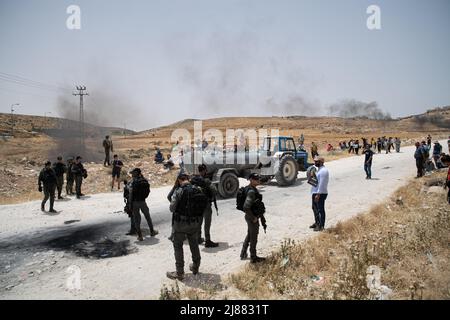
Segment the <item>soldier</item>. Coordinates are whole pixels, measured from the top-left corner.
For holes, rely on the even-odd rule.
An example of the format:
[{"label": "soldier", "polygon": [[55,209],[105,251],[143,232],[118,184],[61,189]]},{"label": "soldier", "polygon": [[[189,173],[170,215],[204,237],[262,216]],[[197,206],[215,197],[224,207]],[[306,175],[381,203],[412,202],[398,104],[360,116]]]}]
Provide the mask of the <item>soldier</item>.
[{"label": "soldier", "polygon": [[68,172],[67,171],[67,168],[63,161],[61,156],[57,156],[57,162],[53,164],[53,170],[55,170],[58,195],[58,199],[64,199],[61,195],[63,187],[64,181],[64,173]]},{"label": "soldier", "polygon": [[201,238],[201,226],[200,226],[198,243],[201,244],[205,240],[205,247],[211,248],[214,247],[218,247],[219,244],[212,241],[211,240],[210,232],[212,216],[212,209],[211,204],[214,203],[217,214],[218,210],[216,199],[216,188],[212,185],[210,180],[206,177],[207,173],[207,169],[206,165],[202,164],[198,166],[199,175],[195,175],[191,180],[191,183],[200,187],[208,198],[209,202],[203,214],[204,229],[205,239]]},{"label": "soldier", "polygon": [[208,204],[209,200],[202,192],[200,188],[191,184],[188,175],[182,172],[178,177],[178,182],[179,186],[173,194],[170,206],[170,210],[173,214],[172,220],[173,222],[172,226],[173,234],[172,238],[174,250],[176,271],[172,272],[167,272],[166,276],[171,279],[183,280],[184,276],[184,263],[183,240],[187,237],[191,251],[193,263],[189,267],[195,276],[199,271],[201,257],[198,242],[198,234],[201,227],[201,222],[204,210]]},{"label": "soldier", "polygon": [[66,195],[73,195],[73,189],[74,177],[72,172],[73,158],[71,157],[67,159],[67,165],[66,184]]},{"label": "soldier", "polygon": [[[51,162],[47,161],[44,168],[40,172],[38,180],[38,188],[39,192],[44,191],[44,198],[41,204],[41,211],[45,212],[45,204],[50,197],[50,208],[49,212],[56,213],[53,207],[55,199],[55,191],[57,182],[56,175],[54,171],[51,167]],[[42,185],[40,185],[43,184],[43,188]]]},{"label": "soldier", "polygon": [[75,161],[76,162],[72,164],[71,169],[74,178],[76,189],[76,196],[78,200],[82,196],[84,196],[81,191],[82,182],[83,178],[87,178],[87,173],[82,163],[81,164],[82,158],[81,156],[77,156]]},{"label": "soldier", "polygon": [[135,228],[138,236],[138,241],[143,241],[143,237],[142,232],[140,227],[141,219],[140,211],[142,211],[147,222],[149,227],[150,232],[150,236],[154,236],[158,234],[158,230],[155,230],[153,226],[148,207],[146,203],[146,199],[150,192],[150,186],[147,180],[143,176],[140,168],[135,168],[130,172],[132,176],[132,181],[128,184],[129,194],[129,202],[131,206],[132,213],[135,224]]},{"label": "soldier", "polygon": [[311,150],[311,155],[313,159],[316,156],[318,156],[318,149],[317,145],[313,142],[312,141]]},{"label": "soldier", "polygon": [[262,200],[262,196],[256,188],[260,183],[260,177],[258,174],[252,173],[249,177],[250,184],[244,189],[245,201],[242,206],[245,213],[245,218],[248,228],[246,237],[244,241],[240,256],[241,260],[248,258],[247,250],[250,244],[250,251],[251,263],[256,263],[264,261],[265,258],[257,256],[256,248],[259,229],[259,219],[265,231],[267,227],[264,215],[265,210]]},{"label": "soldier", "polygon": [[110,152],[113,152],[113,145],[112,141],[109,136],[108,134],[103,141],[103,145],[105,153],[104,167],[105,166],[110,166]]}]

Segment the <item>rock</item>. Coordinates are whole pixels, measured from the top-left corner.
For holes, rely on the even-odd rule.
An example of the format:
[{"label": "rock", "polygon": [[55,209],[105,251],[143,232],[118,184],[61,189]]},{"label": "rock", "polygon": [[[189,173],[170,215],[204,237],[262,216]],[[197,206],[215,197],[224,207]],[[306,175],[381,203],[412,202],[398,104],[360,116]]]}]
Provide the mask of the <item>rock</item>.
[{"label": "rock", "polygon": [[14,285],[9,285],[4,289],[6,290],[10,290],[16,286]]},{"label": "rock", "polygon": [[428,193],[442,194],[446,193],[446,190],[442,189],[444,188],[440,186],[430,186],[427,192]]}]

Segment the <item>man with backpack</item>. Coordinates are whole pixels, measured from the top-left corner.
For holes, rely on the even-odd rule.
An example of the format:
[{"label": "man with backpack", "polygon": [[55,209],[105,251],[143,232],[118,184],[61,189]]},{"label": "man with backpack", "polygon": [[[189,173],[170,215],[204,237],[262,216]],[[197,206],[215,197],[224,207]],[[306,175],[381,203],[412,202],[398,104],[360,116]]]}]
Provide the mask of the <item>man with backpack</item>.
[{"label": "man with backpack", "polygon": [[172,272],[167,272],[166,276],[171,279],[184,280],[184,261],[183,242],[187,237],[192,257],[192,263],[189,268],[195,276],[198,273],[201,259],[198,241],[198,235],[200,230],[204,212],[209,203],[209,199],[202,191],[200,187],[193,185],[189,182],[189,177],[186,173],[181,172],[178,177],[178,186],[171,197],[170,210],[173,214],[172,221],[172,237],[175,259],[176,271]]},{"label": "man with backpack", "polygon": [[64,181],[64,173],[68,172],[67,171],[67,168],[65,164],[62,159],[62,155],[57,157],[57,162],[53,164],[53,170],[55,171],[57,184],[58,198],[59,199],[64,199],[61,195],[63,187]]},{"label": "man with backpack", "polygon": [[258,257],[256,248],[259,229],[259,220],[260,220],[265,232],[267,227],[264,215],[265,211],[265,207],[262,201],[262,196],[256,188],[260,183],[260,178],[258,174],[252,173],[249,177],[250,182],[248,186],[243,188],[240,188],[237,195],[237,209],[245,212],[245,218],[248,228],[246,237],[244,241],[240,256],[241,260],[248,258],[247,250],[250,245],[250,253],[251,263],[257,263],[266,260],[262,257]]},{"label": "man with backpack", "polygon": [[39,192],[44,192],[44,198],[41,204],[41,211],[45,212],[45,204],[50,197],[50,208],[49,212],[56,213],[53,207],[55,199],[55,193],[57,182],[56,175],[54,171],[51,167],[51,162],[47,161],[44,168],[41,171],[38,178],[38,188]]},{"label": "man with backpack", "polygon": [[196,175],[191,178],[191,184],[195,185],[203,189],[202,190],[208,198],[209,201],[203,214],[204,234],[205,236],[204,240],[201,236],[201,225],[200,228],[198,243],[201,244],[205,240],[205,247],[210,248],[214,247],[218,247],[218,243],[211,241],[210,231],[211,227],[212,213],[212,208],[211,204],[214,203],[216,211],[218,210],[217,206],[216,197],[216,191],[210,180],[206,177],[207,173],[207,169],[206,165],[202,164],[198,166],[199,175]]},{"label": "man with backpack", "polygon": [[158,234],[158,230],[155,230],[153,226],[148,207],[146,203],[146,199],[150,192],[150,186],[148,182],[144,177],[141,172],[141,168],[135,168],[130,172],[132,176],[132,180],[127,186],[129,194],[128,202],[131,207],[132,216],[135,224],[135,229],[138,236],[138,241],[143,241],[143,237],[142,232],[140,226],[141,222],[141,218],[140,211],[142,211],[147,222],[149,227],[150,232],[150,236],[154,236]]}]

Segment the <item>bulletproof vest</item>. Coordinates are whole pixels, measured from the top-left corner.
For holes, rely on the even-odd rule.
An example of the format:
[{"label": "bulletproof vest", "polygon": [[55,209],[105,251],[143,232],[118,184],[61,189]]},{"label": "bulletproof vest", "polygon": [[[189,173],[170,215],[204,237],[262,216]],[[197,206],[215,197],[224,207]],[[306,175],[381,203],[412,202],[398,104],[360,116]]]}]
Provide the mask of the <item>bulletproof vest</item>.
[{"label": "bulletproof vest", "polygon": [[135,201],[144,201],[148,196],[150,192],[150,185],[147,180],[143,177],[138,177],[140,178],[135,179],[132,184],[132,200]]},{"label": "bulletproof vest", "polygon": [[64,169],[65,165],[62,163],[55,163],[53,168],[56,174],[56,176],[63,176],[63,175],[65,171]]},{"label": "bulletproof vest", "polygon": [[200,187],[204,193],[208,198],[210,202],[213,201],[214,197],[214,195],[211,189],[211,185],[210,187],[211,182],[203,177],[199,175],[194,175],[196,176],[193,176],[190,182],[193,185]]},{"label": "bulletproof vest", "polygon": [[202,217],[204,211],[209,203],[209,200],[200,187],[190,184],[188,184],[181,187],[182,189],[181,198],[180,198],[175,211],[177,215],[182,216],[189,219],[196,219]]},{"label": "bulletproof vest", "polygon": [[53,169],[43,169],[42,172],[42,182],[46,185],[56,184],[56,177],[54,172]]}]

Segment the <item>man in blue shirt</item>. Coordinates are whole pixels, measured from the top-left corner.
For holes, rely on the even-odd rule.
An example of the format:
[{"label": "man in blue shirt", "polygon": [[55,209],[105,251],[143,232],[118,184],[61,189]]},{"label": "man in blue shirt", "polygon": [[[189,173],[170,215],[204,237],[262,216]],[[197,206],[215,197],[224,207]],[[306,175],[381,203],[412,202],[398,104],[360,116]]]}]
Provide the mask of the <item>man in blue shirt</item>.
[{"label": "man in blue shirt", "polygon": [[416,150],[414,154],[414,157],[416,161],[417,173],[417,178],[422,177],[424,174],[425,154],[423,147],[424,146],[421,146],[420,142],[415,142]]},{"label": "man in blue shirt", "polygon": [[324,230],[325,222],[325,201],[328,195],[328,190],[329,174],[328,170],[324,165],[324,158],[317,156],[314,159],[314,166],[317,168],[314,174],[316,175],[317,181],[317,185],[312,187],[311,191],[312,197],[312,207],[314,214],[315,219],[315,223],[310,227],[314,229],[314,231],[320,231]]}]

